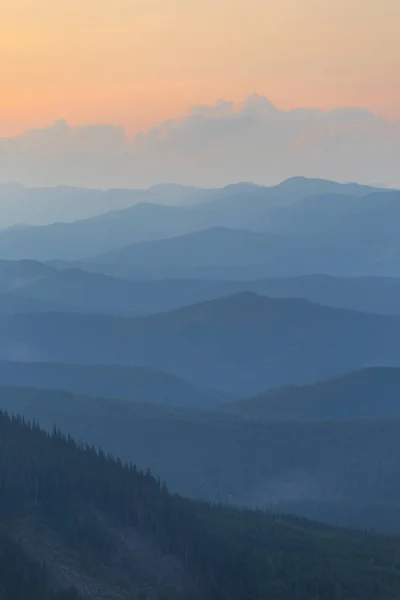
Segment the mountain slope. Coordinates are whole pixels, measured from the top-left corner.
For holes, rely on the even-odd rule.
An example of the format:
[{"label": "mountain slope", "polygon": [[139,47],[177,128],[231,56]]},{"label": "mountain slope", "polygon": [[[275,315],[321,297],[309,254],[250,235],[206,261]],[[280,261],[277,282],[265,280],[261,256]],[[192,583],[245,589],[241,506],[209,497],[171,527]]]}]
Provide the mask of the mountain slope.
[{"label": "mountain slope", "polygon": [[23,259],[28,257],[40,260],[65,259],[80,259],[110,250],[129,243],[178,235],[185,232],[202,228],[201,222],[183,208],[171,207],[148,203],[142,203],[126,209],[119,210],[71,223],[59,223],[19,230],[11,229],[0,232],[0,250],[2,257],[10,259]]},{"label": "mountain slope", "polygon": [[[386,192],[358,198],[339,196],[325,196],[305,199],[289,206],[267,211],[263,216],[258,212],[253,221],[244,219],[233,220],[230,212],[229,218],[221,218],[206,211],[197,211],[201,219],[184,236],[177,239],[159,240],[163,237],[173,238],[177,236],[160,236],[146,245],[136,245],[137,238],[124,249],[121,239],[120,249],[96,257],[90,267],[113,274],[137,278],[150,276],[167,277],[184,277],[197,276],[230,279],[251,279],[263,277],[275,277],[323,273],[338,276],[375,276],[396,277],[400,275],[400,248],[395,224],[400,217],[400,192]],[[193,229],[205,230],[194,234]]]},{"label": "mountain slope", "polygon": [[301,178],[294,178],[269,188],[244,183],[231,185],[224,188],[209,190],[174,184],[161,184],[152,186],[149,190],[135,189],[112,189],[106,190],[81,188],[66,186],[31,188],[16,184],[0,184],[0,198],[1,218],[0,227],[18,226],[22,223],[29,225],[44,225],[56,222],[68,222],[90,217],[111,211],[127,208],[142,202],[177,204],[188,204],[203,203],[240,195],[243,201],[250,194],[258,189],[263,190],[266,197],[280,197],[282,201],[303,197],[316,193],[323,193],[334,190],[339,193],[359,195],[371,192],[374,188],[353,184],[345,185],[327,181]]},{"label": "mountain slope", "polygon": [[126,461],[134,461],[141,469],[149,467],[166,482],[173,492],[217,502],[295,512],[336,524],[390,532],[400,532],[400,460],[400,420],[367,419],[356,421],[302,423],[290,421],[256,421],[221,412],[201,411],[190,408],[147,405],[108,399],[76,396],[60,391],[16,388],[0,388],[0,408],[34,419],[50,432],[55,424],[64,431]]},{"label": "mountain slope", "polygon": [[348,374],[329,380],[303,386],[290,386],[268,391],[252,398],[227,404],[224,409],[236,414],[254,419],[312,421],[388,418],[400,418],[400,369],[384,367],[376,367]]},{"label": "mountain slope", "polygon": [[[41,260],[78,260],[102,254],[133,243],[178,236],[208,228],[221,227],[239,229],[250,229],[272,233],[288,231],[291,235],[299,231],[299,223],[316,223],[314,230],[318,230],[318,222],[326,223],[326,207],[331,197],[324,192],[316,199],[302,200],[307,190],[313,197],[322,184],[318,182],[295,181],[287,184],[289,194],[272,192],[269,188],[247,187],[239,193],[236,186],[222,194],[223,206],[219,208],[210,203],[197,210],[193,207],[165,206],[157,203],[157,197],[151,202],[142,202],[130,207],[70,223],[57,223],[45,226],[0,231],[0,252],[3,258],[13,259],[30,258]],[[353,206],[358,206],[357,218],[361,217],[368,228],[379,223],[379,232],[391,227],[398,210],[387,198],[396,196],[396,192],[381,192],[368,201],[350,195],[346,197],[339,191],[334,194],[337,205],[345,208],[341,220],[332,219],[331,230],[338,232],[344,218],[350,223],[354,218]],[[302,273],[298,269],[302,262],[296,262],[301,240],[295,239],[291,245],[291,260],[299,266],[293,273]],[[304,237],[302,241],[306,251],[302,259],[310,260],[315,252],[315,243],[304,244]],[[333,252],[334,248],[328,245],[324,252]],[[276,253],[283,247],[278,239]],[[313,262],[305,271],[313,272]],[[337,185],[329,184],[329,189],[337,189]],[[381,236],[378,243],[389,241]],[[345,266],[342,260],[341,269]],[[373,252],[377,251],[374,245]]]},{"label": "mountain slope", "polygon": [[0,320],[0,360],[121,365],[139,365],[168,372],[196,384],[228,393],[246,395],[254,394],[266,388],[291,383],[305,383],[369,366],[384,364],[395,366],[400,364],[400,318],[374,315],[323,307],[299,300],[265,298],[248,292],[191,306],[171,312],[138,319],[128,319],[89,315],[63,314],[14,315]]},{"label": "mountain slope", "polygon": [[177,406],[194,406],[200,408],[218,407],[222,402],[222,395],[198,388],[180,379],[165,373],[138,367],[125,367],[101,365],[82,365],[26,362],[0,362],[0,385],[58,389],[80,394],[110,398],[119,398],[134,402],[149,403]]},{"label": "mountain slope", "polygon": [[349,309],[380,314],[400,314],[400,279],[380,277],[355,277],[343,278],[324,275],[312,275],[287,278],[265,279],[246,283],[248,289],[259,294],[280,297],[302,298],[306,300],[327,306]]},{"label": "mountain slope", "polygon": [[239,266],[247,264],[267,264],[273,260],[272,252],[276,252],[277,239],[273,236],[267,234],[221,228],[212,228],[174,238],[134,244],[95,258],[98,263],[125,264],[140,266],[190,266],[194,267],[209,266]]},{"label": "mountain slope", "polygon": [[165,488],[149,475],[116,462],[89,448],[81,448],[55,431],[51,437],[44,434],[36,427],[30,428],[17,420],[0,415],[2,491],[1,520],[9,535],[19,533],[26,552],[50,555],[47,564],[52,576],[60,582],[54,559],[56,554],[59,571],[67,570],[82,589],[82,595],[96,600],[102,597],[127,599],[143,597],[206,600],[245,600],[280,596],[284,600],[313,600],[321,596],[326,600],[335,600],[339,593],[355,600],[396,599],[400,586],[400,577],[396,566],[400,561],[400,542],[395,539],[333,529],[298,519],[210,506],[170,495]]},{"label": "mountain slope", "polygon": [[55,271],[49,266],[34,260],[26,260],[16,261],[0,260],[0,293],[14,292],[27,285],[35,283],[43,279],[52,274]]},{"label": "mountain slope", "polygon": [[192,194],[192,199],[198,198],[194,208],[196,210],[212,209],[215,214],[219,213],[223,214],[228,210],[236,223],[242,222],[259,214],[264,215],[266,211],[278,207],[289,206],[305,198],[335,194],[339,196],[344,196],[357,198],[375,192],[387,191],[357,184],[344,184],[322,179],[311,179],[303,177],[292,177],[275,186],[268,187],[258,186],[251,184],[239,184],[223,188],[219,190],[202,190],[197,194]]},{"label": "mountain slope", "polygon": [[40,299],[32,298],[26,296],[14,294],[5,294],[0,296],[0,315],[2,316],[23,313],[32,313],[65,312],[70,310],[67,306],[53,302]]},{"label": "mountain slope", "polygon": [[2,600],[79,600],[78,596],[74,590],[54,591],[49,581],[49,576],[48,571],[43,564],[37,562],[27,555],[18,543],[11,538],[0,534],[0,592]]},{"label": "mountain slope", "polygon": [[354,236],[355,240],[362,237],[373,235],[382,240],[385,228],[390,235],[395,233],[394,219],[399,216],[400,208],[400,191],[394,190],[392,191],[377,191],[356,197],[336,193],[319,195],[305,196],[296,203],[288,207],[278,207],[268,214],[268,219],[271,227],[277,232],[305,233],[316,235],[323,239],[327,232],[342,231],[346,244],[349,236]]},{"label": "mountain slope", "polygon": [[164,197],[151,190],[110,189],[106,191],[65,186],[28,188],[20,185],[0,184],[0,202],[1,216],[0,227],[8,227],[22,224],[31,225],[47,225],[57,222],[72,222],[80,219],[89,218],[109,211],[127,208],[141,202],[156,202]]},{"label": "mountain slope", "polygon": [[73,308],[80,308],[90,312],[94,311],[117,315],[142,315],[172,310],[191,304],[223,296],[246,288],[246,282],[227,282],[215,280],[128,280],[120,279],[100,273],[68,268],[58,271],[56,270],[48,277],[25,287],[17,292],[27,297],[50,302],[62,302],[67,306]]},{"label": "mountain slope", "polygon": [[[118,315],[141,315],[169,311],[193,304],[244,291],[250,291],[263,295],[279,298],[302,298],[322,305],[381,314],[400,314],[400,279],[372,277],[348,278],[340,278],[323,275],[283,278],[268,278],[250,281],[239,281],[197,278],[199,279],[124,280],[99,273],[67,268],[67,269],[50,271],[49,275],[17,289],[17,294],[59,305],[89,312],[95,311]],[[192,277],[196,269],[190,269]]]}]

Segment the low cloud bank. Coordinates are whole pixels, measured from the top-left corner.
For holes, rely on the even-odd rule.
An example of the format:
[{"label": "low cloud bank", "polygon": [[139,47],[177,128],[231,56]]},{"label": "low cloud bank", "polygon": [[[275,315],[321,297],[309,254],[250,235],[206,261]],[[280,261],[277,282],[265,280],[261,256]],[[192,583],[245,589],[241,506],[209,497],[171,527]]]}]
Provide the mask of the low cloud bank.
[{"label": "low cloud bank", "polygon": [[61,119],[45,129],[28,131],[25,135],[12,138],[0,138],[0,182],[16,181],[28,185],[71,185],[89,187],[145,187],[163,181],[209,186],[219,186],[238,181],[252,181],[262,184],[274,184],[285,178],[297,175],[400,187],[400,121],[389,121],[363,108],[344,108],[325,112],[314,109],[280,110],[265,97],[254,94],[238,107],[231,102],[220,101],[211,106],[198,106],[181,118],[164,122],[149,131],[138,134],[133,140],[129,140],[121,127],[100,124],[73,128]]}]

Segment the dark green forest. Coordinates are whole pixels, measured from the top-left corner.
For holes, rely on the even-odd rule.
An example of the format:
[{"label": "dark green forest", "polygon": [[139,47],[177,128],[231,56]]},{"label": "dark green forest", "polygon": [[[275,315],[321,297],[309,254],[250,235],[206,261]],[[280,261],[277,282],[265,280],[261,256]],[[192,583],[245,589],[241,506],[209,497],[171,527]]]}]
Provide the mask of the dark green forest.
[{"label": "dark green forest", "polygon": [[5,535],[0,535],[0,600],[79,600],[79,596],[75,590],[66,590],[55,592],[50,585],[48,573],[44,564],[36,562],[28,557],[20,545]]},{"label": "dark green forest", "polygon": [[[45,572],[39,563],[35,567],[25,556],[35,543],[34,557],[40,556],[44,546],[50,554],[56,536],[58,566],[72,552],[82,579],[88,574],[102,582],[101,587],[110,590],[107,597],[117,590],[121,598],[177,598],[209,600],[258,600],[272,598],[282,600],[397,600],[400,583],[400,539],[332,528],[298,518],[255,511],[246,511],[189,500],[170,494],[165,486],[150,474],[105,455],[101,450],[80,446],[56,430],[50,435],[18,418],[11,418],[2,413],[0,417],[0,514],[3,533],[17,540],[21,548],[5,543],[4,562],[14,553],[28,582],[38,582],[26,598],[57,598],[48,591]],[[157,567],[146,565],[147,573],[142,580],[147,543],[158,547],[158,554],[177,562],[175,577],[168,571],[162,578]],[[122,538],[140,540],[144,548],[135,548],[134,559],[122,561]],[[12,583],[8,569],[0,574],[5,598],[14,600],[12,585],[23,585],[21,581]],[[24,549],[24,531],[28,528],[32,535]],[[89,597],[100,597],[94,591]],[[133,551],[127,543],[128,554]]]},{"label": "dark green forest", "polygon": [[[397,458],[400,453],[400,420],[396,418],[379,419],[373,418],[329,422],[257,421],[224,411],[207,411],[87,397],[51,390],[0,387],[0,408],[23,415],[28,419],[35,419],[49,432],[55,423],[62,431],[124,460],[133,462],[141,468],[148,468],[167,482],[169,489],[182,495],[205,500],[255,508],[281,509],[332,523],[386,532],[400,532],[400,465]],[[372,381],[356,375],[345,378],[338,384],[343,397],[337,404],[348,407],[346,414],[362,410],[364,414],[377,414],[368,393]],[[396,384],[392,394],[386,393],[380,409],[386,415],[397,414]],[[384,370],[373,370],[382,389],[391,390],[391,377],[383,377]],[[344,384],[346,380],[355,382],[355,407],[352,407],[352,385],[346,390]],[[321,384],[315,388],[329,391],[330,384]],[[388,369],[388,375],[393,374],[395,384],[398,372]]]}]

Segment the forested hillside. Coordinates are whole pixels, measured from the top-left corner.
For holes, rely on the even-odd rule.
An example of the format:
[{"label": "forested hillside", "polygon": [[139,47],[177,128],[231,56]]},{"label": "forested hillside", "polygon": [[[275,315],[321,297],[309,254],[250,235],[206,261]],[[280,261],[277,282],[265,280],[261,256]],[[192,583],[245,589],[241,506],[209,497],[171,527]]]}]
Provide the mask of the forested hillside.
[{"label": "forested hillside", "polygon": [[[213,506],[170,495],[165,487],[151,476],[107,457],[94,449],[79,447],[56,431],[50,436],[18,419],[10,419],[2,413],[0,421],[1,524],[7,535],[18,538],[25,553],[33,552],[36,559],[46,556],[51,576],[61,585],[66,574],[76,583],[81,592],[91,598],[183,598],[247,600],[278,598],[285,600],[335,600],[339,597],[361,600],[396,600],[400,583],[400,539],[334,529],[294,518]],[[29,529],[30,537],[25,542],[24,535]],[[3,573],[0,578],[7,581],[7,574]]]},{"label": "forested hillside", "polygon": [[44,564],[31,559],[23,549],[20,544],[12,540],[12,537],[0,534],[0,600],[79,600],[78,595],[74,589],[60,591],[56,591],[50,586],[48,571]]},{"label": "forested hillside", "polygon": [[0,408],[23,415],[28,419],[34,419],[50,432],[55,424],[78,439],[101,448],[124,460],[134,462],[143,469],[149,468],[166,482],[171,490],[191,497],[255,508],[269,508],[302,514],[336,524],[388,532],[400,532],[400,467],[397,457],[400,453],[400,419],[374,419],[305,423],[286,421],[259,422],[218,411],[206,411],[183,407],[162,406],[72,395],[64,392],[36,389],[0,388]]}]

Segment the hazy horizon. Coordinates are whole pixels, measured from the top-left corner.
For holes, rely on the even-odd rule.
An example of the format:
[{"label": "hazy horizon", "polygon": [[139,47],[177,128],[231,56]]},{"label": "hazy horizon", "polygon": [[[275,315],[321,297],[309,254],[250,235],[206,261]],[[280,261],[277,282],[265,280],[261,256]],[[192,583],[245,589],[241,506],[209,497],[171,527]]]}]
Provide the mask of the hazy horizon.
[{"label": "hazy horizon", "polygon": [[157,126],[130,137],[121,126],[109,124],[92,124],[74,127],[61,119],[42,129],[34,129],[13,138],[0,138],[0,183],[16,182],[29,186],[64,185],[105,189],[110,188],[145,188],[164,182],[205,187],[220,187],[235,182],[248,181],[263,185],[274,185],[290,177],[300,176],[391,187],[400,187],[398,161],[400,154],[400,120],[390,120],[363,108],[341,108],[325,111],[314,109],[281,110],[264,96],[253,94],[239,104],[221,100],[212,105],[196,106],[183,117],[163,121]]},{"label": "hazy horizon", "polygon": [[[179,195],[171,196],[171,204],[179,205],[179,201],[180,197],[178,189],[182,188],[182,195],[186,189],[193,191],[200,190],[210,191],[224,189],[236,186],[244,185],[253,186],[261,188],[273,188],[292,180],[325,181],[329,181],[344,185],[348,184],[365,185],[361,183],[350,179],[341,181],[319,177],[311,178],[305,177],[301,176],[290,176],[280,180],[276,183],[270,184],[258,184],[253,181],[238,180],[234,180],[229,183],[218,186],[213,186],[201,185],[193,186],[176,181],[161,180],[147,186],[139,187],[110,187],[82,186],[71,186],[67,184],[27,185],[14,180],[6,181],[0,181],[0,187],[6,188],[11,187],[36,190],[39,189],[55,189],[59,188],[80,189],[88,191],[110,192],[115,191],[141,191],[146,192],[154,190],[157,194],[157,188],[163,188],[163,194],[160,199],[168,193],[168,187],[171,186],[171,195],[172,189],[176,188]],[[384,182],[375,182],[370,184],[365,184],[366,187],[391,191],[396,191],[400,189],[400,186],[389,186]]]}]

